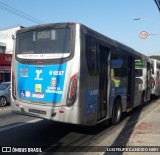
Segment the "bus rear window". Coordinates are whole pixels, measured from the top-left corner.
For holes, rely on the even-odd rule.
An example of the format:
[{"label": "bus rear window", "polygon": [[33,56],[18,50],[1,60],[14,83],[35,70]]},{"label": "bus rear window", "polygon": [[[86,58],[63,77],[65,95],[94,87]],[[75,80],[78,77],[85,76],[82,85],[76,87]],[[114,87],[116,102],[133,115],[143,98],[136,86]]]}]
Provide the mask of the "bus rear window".
[{"label": "bus rear window", "polygon": [[49,28],[51,29],[39,30],[40,29],[36,30],[30,31],[24,33],[20,33],[17,35],[16,52],[17,57],[23,59],[44,59],[42,58],[48,59],[68,57],[70,55],[71,51],[71,29],[67,28],[61,29],[53,29]]}]

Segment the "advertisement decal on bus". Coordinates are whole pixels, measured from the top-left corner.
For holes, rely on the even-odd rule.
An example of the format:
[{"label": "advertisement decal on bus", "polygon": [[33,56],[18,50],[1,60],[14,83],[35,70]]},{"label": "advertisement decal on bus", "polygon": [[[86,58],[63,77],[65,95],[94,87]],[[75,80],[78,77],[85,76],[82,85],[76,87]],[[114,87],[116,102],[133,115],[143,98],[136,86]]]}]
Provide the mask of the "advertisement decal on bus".
[{"label": "advertisement decal on bus", "polygon": [[61,101],[63,93],[64,81],[65,80],[66,68],[67,64],[66,63],[62,64],[50,65],[43,66],[39,66],[20,64],[19,62],[18,67],[18,92],[19,98],[22,98],[28,100],[40,102],[50,102],[57,103]]}]

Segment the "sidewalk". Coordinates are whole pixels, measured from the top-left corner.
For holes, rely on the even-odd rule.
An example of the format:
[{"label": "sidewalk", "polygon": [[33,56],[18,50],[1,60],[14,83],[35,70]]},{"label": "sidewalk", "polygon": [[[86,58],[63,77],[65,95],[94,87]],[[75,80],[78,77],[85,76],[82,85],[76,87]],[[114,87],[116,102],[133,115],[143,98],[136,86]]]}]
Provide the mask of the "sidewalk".
[{"label": "sidewalk", "polygon": [[[144,119],[137,123],[127,144],[127,146],[145,146],[143,147],[152,146],[159,146],[160,148],[160,99],[159,99],[155,102],[159,102],[159,106],[146,116]],[[128,155],[137,154],[135,155],[142,154],[149,154],[151,155],[160,154],[160,152],[124,152],[123,155]]]}]

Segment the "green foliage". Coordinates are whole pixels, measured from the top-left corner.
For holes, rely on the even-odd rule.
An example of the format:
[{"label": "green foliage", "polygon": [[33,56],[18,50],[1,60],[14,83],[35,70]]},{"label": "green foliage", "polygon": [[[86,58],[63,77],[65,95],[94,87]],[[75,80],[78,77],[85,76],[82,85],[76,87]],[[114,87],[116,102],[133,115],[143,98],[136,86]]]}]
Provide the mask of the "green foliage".
[{"label": "green foliage", "polygon": [[160,61],[160,56],[156,55],[153,55],[148,57],[155,59],[156,59]]}]

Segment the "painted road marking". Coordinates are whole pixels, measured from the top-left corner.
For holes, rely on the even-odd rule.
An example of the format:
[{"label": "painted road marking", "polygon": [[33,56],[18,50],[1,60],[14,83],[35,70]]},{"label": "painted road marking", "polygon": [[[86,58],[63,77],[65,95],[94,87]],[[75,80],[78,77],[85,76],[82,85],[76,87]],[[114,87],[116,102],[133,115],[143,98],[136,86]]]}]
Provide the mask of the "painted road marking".
[{"label": "painted road marking", "polygon": [[0,132],[3,131],[15,128],[21,126],[25,125],[29,123],[33,123],[38,122],[42,120],[44,120],[39,118],[37,119],[36,119],[29,121],[18,124],[5,127],[0,128]]},{"label": "painted road marking", "polygon": [[8,110],[12,109],[9,107],[7,108],[0,108],[0,111]]}]

